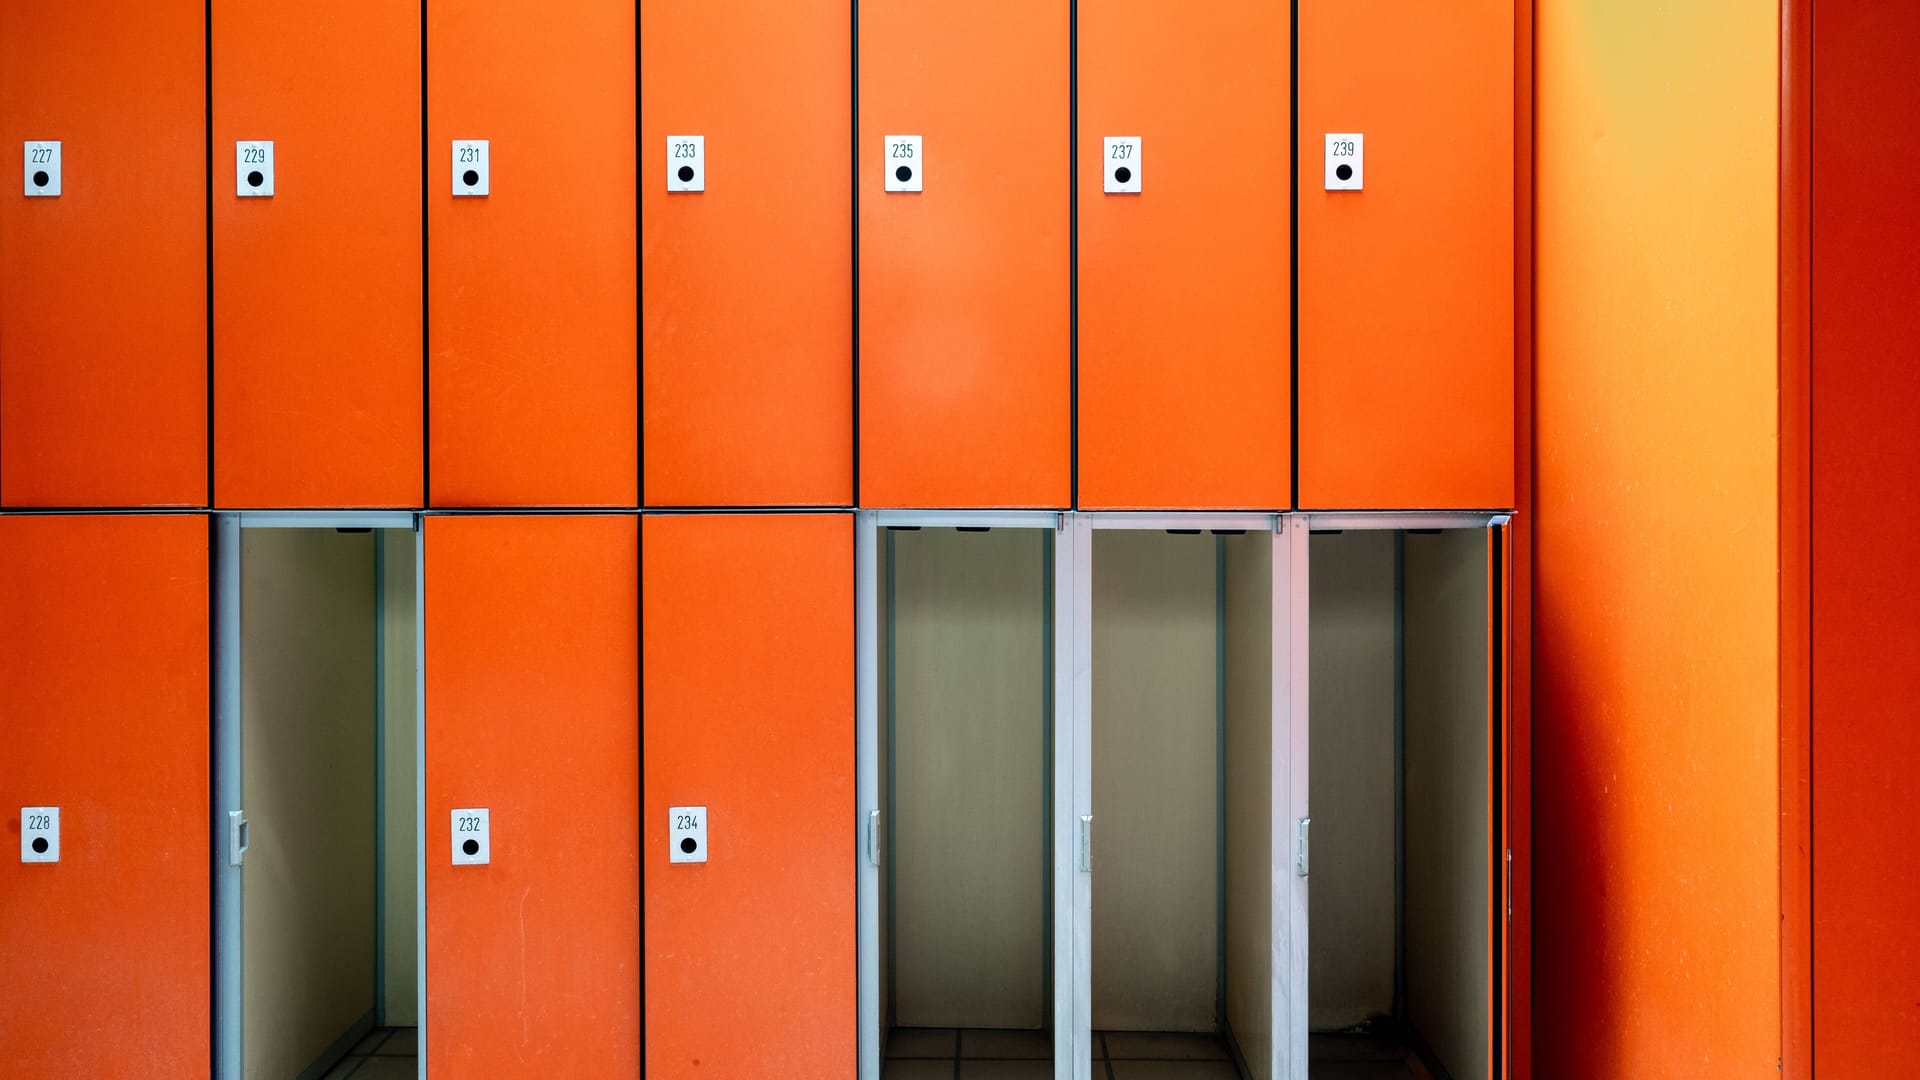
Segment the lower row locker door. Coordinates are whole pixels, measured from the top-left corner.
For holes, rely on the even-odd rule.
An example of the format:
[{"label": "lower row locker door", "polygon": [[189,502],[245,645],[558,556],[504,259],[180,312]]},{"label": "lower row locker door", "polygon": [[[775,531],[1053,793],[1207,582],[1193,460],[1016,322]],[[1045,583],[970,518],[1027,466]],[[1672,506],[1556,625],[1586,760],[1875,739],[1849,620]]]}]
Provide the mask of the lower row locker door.
[{"label": "lower row locker door", "polygon": [[[425,1053],[431,1076],[609,1079],[636,1076],[640,1069],[639,873],[635,814],[638,801],[638,528],[635,516],[427,517],[424,558],[426,969]],[[483,843],[462,860],[453,810],[487,810]]]},{"label": "lower row locker door", "polygon": [[776,1076],[784,1080],[844,1080],[856,1073],[856,934],[853,526],[850,514],[729,515],[647,516],[642,525],[644,716],[643,860],[646,903],[647,1078],[655,1080]]},{"label": "lower row locker door", "polygon": [[127,1078],[209,1075],[209,530],[205,516],[0,517],[0,817],[10,834],[0,860],[0,1075],[24,1077]]}]

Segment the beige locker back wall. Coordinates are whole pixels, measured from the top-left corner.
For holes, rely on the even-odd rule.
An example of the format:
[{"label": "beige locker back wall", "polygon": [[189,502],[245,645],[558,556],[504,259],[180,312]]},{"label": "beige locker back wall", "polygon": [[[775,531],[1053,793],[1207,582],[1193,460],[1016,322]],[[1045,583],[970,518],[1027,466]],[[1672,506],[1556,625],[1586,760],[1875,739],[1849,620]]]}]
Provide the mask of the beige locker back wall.
[{"label": "beige locker back wall", "polygon": [[374,1007],[375,625],[373,536],[322,529],[253,529],[242,532],[242,676],[243,804],[251,825],[243,888],[246,1076],[294,1077]]},{"label": "beige locker back wall", "polygon": [[1405,537],[1405,602],[1406,968],[1409,1018],[1456,1080],[1489,1077],[1487,969],[1490,891],[1488,798],[1487,537],[1483,531],[1458,530]]},{"label": "beige locker back wall", "polygon": [[1094,845],[1092,896],[1092,1025],[1098,1030],[1211,1031],[1215,1024],[1219,940],[1217,724],[1218,716],[1216,541],[1212,535],[1175,535],[1163,531],[1097,530],[1092,542],[1092,754]]},{"label": "beige locker back wall", "polygon": [[1394,980],[1394,582],[1394,532],[1353,530],[1311,537],[1309,555],[1309,802],[1312,820],[1313,863],[1309,886],[1309,1026],[1314,1030],[1338,1030],[1392,1012]]},{"label": "beige locker back wall", "polygon": [[893,548],[893,803],[894,1003],[897,1024],[914,1027],[1040,1028],[1045,1020],[1044,720],[1052,689],[1046,683],[1044,551],[1052,536],[1043,530],[1001,529],[980,533],[932,529],[888,532]]}]

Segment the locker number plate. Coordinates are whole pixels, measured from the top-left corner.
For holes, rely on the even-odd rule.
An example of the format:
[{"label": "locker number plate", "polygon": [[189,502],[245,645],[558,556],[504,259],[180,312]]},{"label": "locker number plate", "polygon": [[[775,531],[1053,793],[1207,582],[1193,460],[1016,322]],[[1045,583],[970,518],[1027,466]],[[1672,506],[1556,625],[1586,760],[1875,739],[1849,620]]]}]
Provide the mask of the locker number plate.
[{"label": "locker number plate", "polygon": [[274,193],[275,182],[274,161],[274,143],[270,141],[237,141],[236,146],[236,192],[241,197],[271,197]]},{"label": "locker number plate", "polygon": [[59,861],[60,821],[60,807],[21,807],[21,862],[26,863],[55,863]]},{"label": "locker number plate", "polygon": [[670,863],[703,863],[707,861],[707,808],[703,806],[670,807],[669,837],[670,847]]},{"label": "locker number plate", "polygon": [[1102,192],[1112,194],[1136,194],[1141,192],[1141,136],[1112,137],[1104,137],[1102,160],[1104,172]]},{"label": "locker number plate", "polygon": [[1325,135],[1325,190],[1362,190],[1364,175],[1364,136],[1358,132]]},{"label": "locker number plate", "polygon": [[888,192],[921,192],[923,188],[924,156],[921,135],[887,135],[884,142],[883,163],[886,171],[884,190]]},{"label": "locker number plate", "polygon": [[490,194],[490,161],[488,140],[452,140],[452,167],[451,180],[452,194],[457,197],[483,197]]},{"label": "locker number plate", "polygon": [[451,862],[453,866],[484,865],[490,863],[490,818],[488,808],[467,808],[451,810]]},{"label": "locker number plate", "polygon": [[62,162],[61,141],[25,141],[23,155],[24,177],[24,195],[31,197],[56,197],[62,194]]},{"label": "locker number plate", "polygon": [[667,191],[672,192],[704,192],[705,173],[704,150],[704,135],[669,135],[667,139]]}]

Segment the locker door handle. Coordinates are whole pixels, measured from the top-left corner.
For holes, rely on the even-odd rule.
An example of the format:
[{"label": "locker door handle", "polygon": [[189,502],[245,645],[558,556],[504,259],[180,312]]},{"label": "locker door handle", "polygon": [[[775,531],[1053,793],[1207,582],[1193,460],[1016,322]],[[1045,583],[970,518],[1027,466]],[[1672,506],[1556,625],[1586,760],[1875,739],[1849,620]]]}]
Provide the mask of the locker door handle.
[{"label": "locker door handle", "polygon": [[1310,818],[1301,818],[1296,823],[1295,870],[1298,877],[1309,877],[1310,841]]},{"label": "locker door handle", "polygon": [[1079,871],[1084,872],[1091,872],[1091,833],[1092,815],[1080,815],[1079,820]]},{"label": "locker door handle", "polygon": [[248,848],[250,840],[250,823],[245,819],[242,811],[229,811],[229,849],[230,865],[236,867],[242,866],[245,852]]},{"label": "locker door handle", "polygon": [[869,812],[867,823],[867,855],[871,864],[876,867],[881,865],[879,849],[879,817],[880,813],[877,809]]}]

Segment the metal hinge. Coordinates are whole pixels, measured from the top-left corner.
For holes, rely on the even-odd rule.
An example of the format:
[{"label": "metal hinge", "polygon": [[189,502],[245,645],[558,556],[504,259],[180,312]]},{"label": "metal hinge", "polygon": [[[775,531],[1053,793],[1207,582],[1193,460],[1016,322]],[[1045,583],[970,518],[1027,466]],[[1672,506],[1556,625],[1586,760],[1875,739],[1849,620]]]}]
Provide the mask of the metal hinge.
[{"label": "metal hinge", "polygon": [[1309,841],[1311,818],[1300,818],[1296,822],[1294,861],[1296,875],[1303,878],[1309,876]]},{"label": "metal hinge", "polygon": [[1091,815],[1080,815],[1079,820],[1079,870],[1083,872],[1091,872],[1091,824],[1093,819]]},{"label": "metal hinge", "polygon": [[1510,922],[1512,918],[1512,891],[1511,887],[1513,855],[1511,849],[1506,849],[1504,865],[1504,904],[1506,921]]}]

